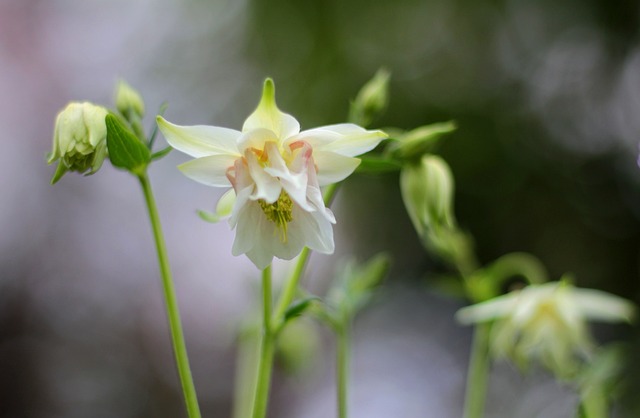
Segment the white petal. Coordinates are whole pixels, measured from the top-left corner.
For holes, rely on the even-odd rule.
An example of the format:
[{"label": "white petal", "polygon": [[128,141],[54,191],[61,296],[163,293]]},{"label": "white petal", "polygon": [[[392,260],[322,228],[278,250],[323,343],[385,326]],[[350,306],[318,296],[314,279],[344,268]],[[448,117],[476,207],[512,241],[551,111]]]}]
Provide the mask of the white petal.
[{"label": "white petal", "polygon": [[207,185],[217,187],[227,187],[231,185],[226,175],[228,169],[233,167],[235,160],[239,157],[228,155],[213,155],[192,160],[178,166],[179,169],[188,177],[194,180]]},{"label": "white petal", "polygon": [[174,148],[196,158],[212,155],[227,154],[240,156],[238,149],[237,142],[241,134],[239,131],[227,128],[201,125],[189,126],[181,126],[170,123],[160,116],[157,116],[157,124],[170,145]]},{"label": "white petal", "polygon": [[487,301],[483,302],[460,309],[455,316],[458,322],[465,325],[493,320],[509,314],[514,305],[517,295],[514,291],[512,293],[494,298]]},{"label": "white petal", "polygon": [[318,252],[326,254],[332,254],[335,249],[333,234],[333,229],[331,223],[319,212],[306,212],[301,210],[294,213],[294,219],[297,223],[297,225],[304,233],[304,242],[307,247]]},{"label": "white petal", "polygon": [[353,157],[364,153],[373,149],[384,139],[388,137],[387,133],[377,130],[367,130],[354,124],[336,124],[304,131],[294,137],[288,139],[284,145],[294,142],[298,140],[302,140],[310,143],[314,150],[330,151],[344,156]]},{"label": "white petal", "polygon": [[255,202],[250,202],[241,207],[239,211],[235,238],[232,249],[232,254],[235,256],[246,253],[257,245],[261,235],[260,230],[261,217],[264,217],[260,206]]},{"label": "white petal", "polygon": [[245,157],[247,161],[248,169],[251,177],[255,183],[254,193],[251,195],[251,199],[256,200],[262,199],[269,203],[275,202],[279,197],[282,187],[278,179],[269,174],[262,166],[257,159],[257,156],[252,151],[248,150],[245,153]]},{"label": "white petal", "polygon": [[573,289],[576,302],[585,318],[595,320],[610,322],[627,321],[631,321],[635,313],[635,306],[630,301],[605,292],[592,289]]},{"label": "white petal", "polygon": [[242,133],[238,140],[238,147],[243,153],[249,149],[254,149],[260,151],[264,149],[266,143],[270,142],[277,143],[279,142],[279,140],[274,132],[268,129],[260,128],[259,129],[255,129]]},{"label": "white petal", "polygon": [[245,132],[257,129],[267,129],[275,133],[278,139],[283,140],[300,132],[300,126],[297,120],[291,115],[281,112],[278,108],[275,101],[275,87],[271,79],[267,79],[264,84],[262,98],[257,108],[246,120],[243,125],[242,131]]},{"label": "white petal", "polygon": [[313,155],[314,161],[318,168],[317,173],[318,182],[320,186],[323,186],[341,181],[353,173],[360,163],[360,159],[344,156],[333,152],[329,152],[318,150]]}]

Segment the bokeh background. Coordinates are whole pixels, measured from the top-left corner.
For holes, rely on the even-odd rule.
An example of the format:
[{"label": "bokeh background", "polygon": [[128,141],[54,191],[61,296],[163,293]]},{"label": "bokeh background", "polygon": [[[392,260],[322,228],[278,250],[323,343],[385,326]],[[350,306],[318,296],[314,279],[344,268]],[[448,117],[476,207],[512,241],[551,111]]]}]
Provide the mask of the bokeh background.
[{"label": "bokeh background", "polygon": [[[275,78],[280,108],[294,114],[305,128],[344,121],[357,89],[382,66],[392,72],[389,110],[375,125],[407,128],[454,119],[460,128],[443,142],[438,152],[451,164],[456,182],[456,211],[460,224],[474,236],[480,261],[488,262],[510,251],[528,251],[542,259],[554,279],[570,271],[579,285],[603,289],[639,301],[640,173],[636,162],[640,132],[640,6],[633,0],[524,1],[402,0],[386,1],[342,0],[138,1],[0,0],[0,375],[0,418],[177,417],[185,416],[171,353],[151,233],[136,179],[107,165],[93,177],[67,175],[55,186],[48,185],[54,169],[45,164],[56,113],[72,99],[112,104],[112,87],[120,76],[141,91],[147,102],[149,128],[161,103],[168,101],[167,119],[182,124],[213,124],[238,128],[257,102],[264,77]],[[397,175],[353,177],[345,186],[334,207],[338,217],[336,256],[314,256],[305,284],[320,293],[329,285],[332,265],[348,254],[363,259],[383,249],[394,255],[394,267],[378,297],[356,320],[351,401],[351,417],[460,417],[471,330],[455,324],[451,315],[466,302],[436,293],[429,288],[429,277],[443,267],[424,253],[401,206]],[[238,330],[245,328],[257,310],[258,273],[246,258],[230,256],[233,234],[225,224],[205,225],[195,214],[196,208],[212,209],[220,192],[185,179],[175,167],[187,157],[173,153],[150,169],[172,261],[195,380],[205,417],[231,417]],[[292,374],[279,366],[274,379],[271,417],[333,417],[333,338],[319,326],[308,324],[296,339],[318,343],[303,353],[302,370]],[[577,401],[575,394],[538,370],[524,377],[507,364],[497,364],[491,377],[487,417],[569,417]],[[598,328],[601,339],[635,338],[629,328]]]}]

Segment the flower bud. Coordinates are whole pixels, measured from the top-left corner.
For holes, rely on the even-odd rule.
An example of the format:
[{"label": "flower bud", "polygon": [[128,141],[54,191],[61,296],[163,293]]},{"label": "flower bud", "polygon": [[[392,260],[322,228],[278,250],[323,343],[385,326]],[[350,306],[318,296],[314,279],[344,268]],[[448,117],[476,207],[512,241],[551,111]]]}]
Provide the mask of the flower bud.
[{"label": "flower bud", "polygon": [[84,173],[90,170],[89,174],[95,173],[101,166],[107,154],[106,142],[107,130],[105,121],[108,111],[104,108],[88,102],[72,102],[58,114],[54,130],[53,149],[49,155],[48,164],[60,160],[50,184],[56,183],[67,171],[73,171]]},{"label": "flower bud", "polygon": [[414,226],[420,237],[424,238],[430,230],[440,227],[447,227],[451,228],[455,226],[455,219],[453,213],[453,200],[454,184],[451,172],[446,162],[439,157],[432,155],[424,155],[418,164],[408,164],[401,170],[400,182],[402,197],[407,211]]},{"label": "flower bud", "polygon": [[141,119],[144,115],[145,111],[143,99],[138,92],[123,80],[118,81],[116,88],[115,99],[116,107],[120,113],[129,119],[128,114],[129,112],[133,112]]},{"label": "flower bud", "polygon": [[371,80],[366,83],[361,89],[351,107],[350,121],[362,126],[367,126],[381,113],[385,110],[388,102],[388,89],[390,74],[386,69],[380,69]]}]

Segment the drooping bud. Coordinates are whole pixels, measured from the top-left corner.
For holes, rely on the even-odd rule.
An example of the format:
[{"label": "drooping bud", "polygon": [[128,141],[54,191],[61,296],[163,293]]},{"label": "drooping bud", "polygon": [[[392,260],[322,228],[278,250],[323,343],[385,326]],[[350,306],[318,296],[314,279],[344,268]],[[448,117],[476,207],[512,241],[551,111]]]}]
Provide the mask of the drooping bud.
[{"label": "drooping bud", "polygon": [[107,132],[105,121],[108,111],[104,108],[88,102],[72,102],[58,114],[54,130],[53,149],[48,158],[49,165],[59,160],[58,166],[50,184],[56,183],[67,171],[75,171],[81,173],[93,174],[100,168],[107,154],[106,140]]},{"label": "drooping bud", "polygon": [[350,121],[364,127],[368,126],[376,117],[386,109],[388,102],[388,96],[390,72],[384,69],[379,69],[375,76],[363,86],[351,106],[350,113]]},{"label": "drooping bud", "polygon": [[408,164],[401,170],[400,183],[403,201],[412,222],[419,235],[423,237],[431,230],[440,227],[455,227],[455,221],[453,213],[453,200],[454,184],[452,174],[446,162],[436,155],[424,155],[418,164]]},{"label": "drooping bud", "polygon": [[115,98],[116,107],[120,113],[129,119],[127,116],[131,111],[139,118],[143,118],[145,111],[144,102],[138,91],[136,90],[123,80],[119,80],[116,87]]}]

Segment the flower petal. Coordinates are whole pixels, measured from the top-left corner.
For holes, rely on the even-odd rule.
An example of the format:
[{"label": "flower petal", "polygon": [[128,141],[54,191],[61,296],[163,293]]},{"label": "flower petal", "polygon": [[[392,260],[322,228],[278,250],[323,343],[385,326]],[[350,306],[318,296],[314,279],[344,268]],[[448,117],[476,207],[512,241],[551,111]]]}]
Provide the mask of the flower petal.
[{"label": "flower petal", "polygon": [[237,141],[242,133],[232,129],[220,127],[200,125],[190,126],[181,126],[170,123],[160,116],[157,116],[157,124],[170,145],[174,148],[196,158],[205,156],[225,154],[230,155],[241,156],[238,150]]},{"label": "flower petal", "polygon": [[333,152],[321,151],[315,151],[313,155],[314,161],[317,167],[317,178],[320,186],[336,183],[343,180],[351,174],[353,173],[360,163],[359,159],[351,157],[347,157]]},{"label": "flower petal", "polygon": [[282,186],[279,180],[266,172],[258,160],[256,155],[252,151],[248,150],[245,153],[248,169],[251,177],[255,183],[255,188],[251,198],[253,200],[263,199],[268,203],[273,203],[279,198]]},{"label": "flower petal", "polygon": [[483,302],[460,309],[455,316],[457,321],[466,325],[476,323],[485,322],[509,315],[511,312],[515,302],[517,302],[518,292],[512,292],[512,293],[494,298],[487,301]]},{"label": "flower petal", "polygon": [[227,187],[231,185],[229,180],[226,175],[229,168],[234,166],[234,162],[238,157],[230,155],[213,155],[192,160],[177,166],[188,177],[203,184],[216,187]]},{"label": "flower petal", "polygon": [[575,298],[581,312],[588,319],[610,322],[617,322],[623,320],[630,322],[633,318],[635,313],[635,307],[633,303],[620,297],[605,292],[592,289],[575,289]]},{"label": "flower petal", "polygon": [[353,157],[362,154],[375,148],[382,140],[388,138],[387,134],[379,130],[367,130],[354,124],[346,123],[326,126],[304,131],[286,141],[285,146],[300,139],[310,143],[314,150],[329,151],[348,157]]},{"label": "flower petal", "polygon": [[256,129],[267,129],[273,132],[277,137],[281,141],[291,136],[298,134],[300,130],[300,126],[297,120],[291,115],[281,112],[276,104],[275,97],[275,87],[272,79],[266,79],[264,83],[262,97],[257,108],[245,121],[242,128],[243,133]]}]

